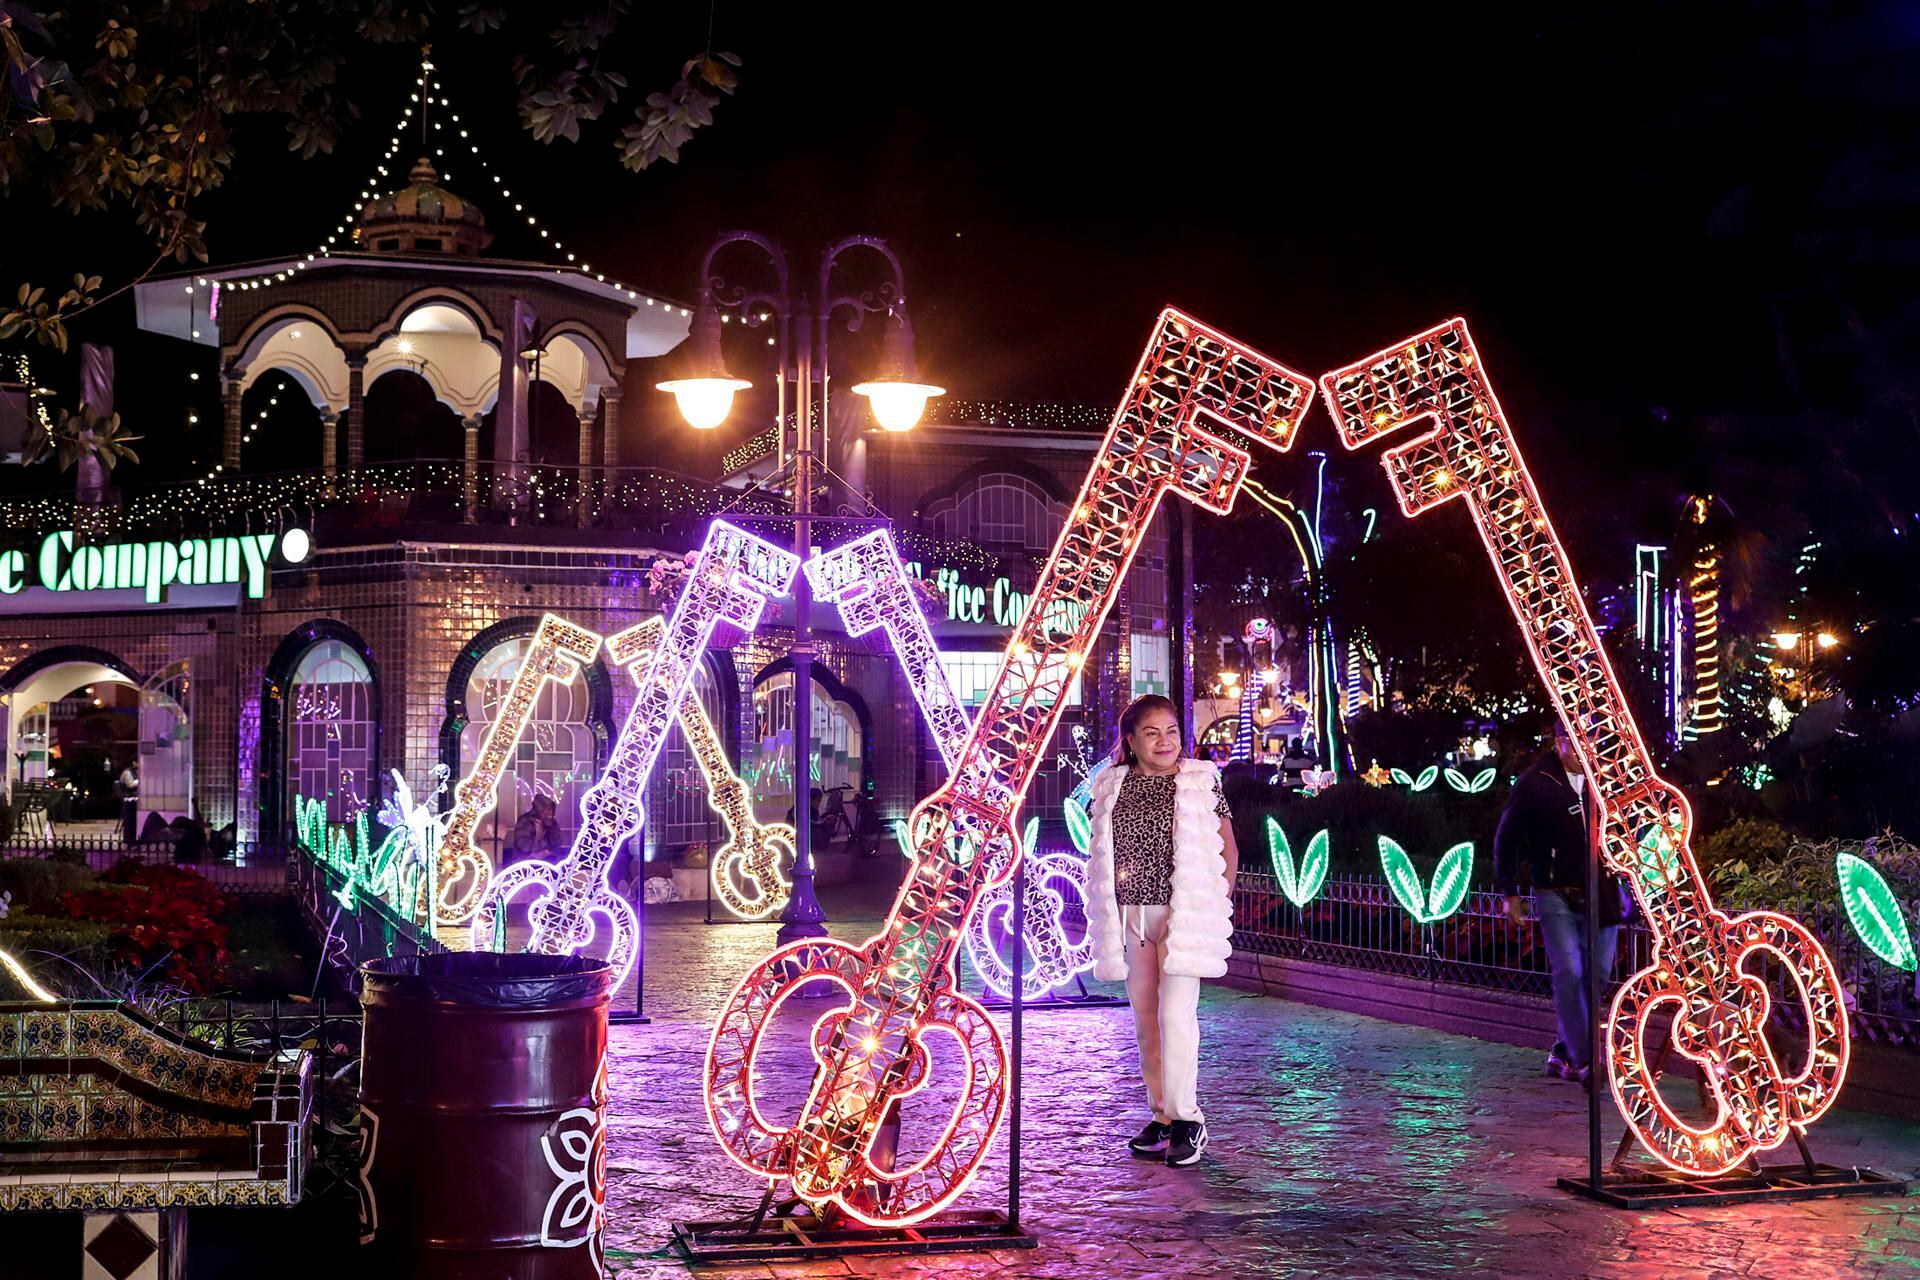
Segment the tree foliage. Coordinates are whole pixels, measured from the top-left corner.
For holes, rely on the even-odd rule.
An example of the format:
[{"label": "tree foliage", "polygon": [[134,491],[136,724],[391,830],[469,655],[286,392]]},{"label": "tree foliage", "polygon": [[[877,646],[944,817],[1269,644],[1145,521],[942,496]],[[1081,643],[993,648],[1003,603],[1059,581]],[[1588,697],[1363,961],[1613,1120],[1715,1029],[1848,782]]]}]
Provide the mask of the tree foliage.
[{"label": "tree foliage", "polygon": [[[303,0],[299,3],[260,3],[255,0],[81,2],[34,8],[0,0],[0,59],[4,59],[5,93],[0,98],[0,197],[36,191],[67,212],[124,208],[155,247],[154,267],[167,260],[206,260],[206,223],[195,214],[201,197],[226,182],[236,162],[235,129],[248,118],[283,121],[288,149],[304,158],[332,152],[360,113],[342,74],[357,51],[424,41],[433,33],[434,6],[402,0]],[[537,140],[576,140],[619,99],[628,81],[609,64],[641,55],[653,37],[624,3],[513,7],[469,2],[457,11],[465,32],[516,42],[513,63],[521,119]],[[639,103],[613,143],[620,164],[636,171],[660,160],[675,162],[695,130],[711,124],[719,95],[734,92],[739,57],[709,49],[686,61],[675,84]],[[100,295],[94,285],[47,303],[43,286],[28,285],[21,296],[28,319],[1,331],[65,350],[67,322],[127,287]],[[547,29],[539,39],[526,30],[535,13]]]}]

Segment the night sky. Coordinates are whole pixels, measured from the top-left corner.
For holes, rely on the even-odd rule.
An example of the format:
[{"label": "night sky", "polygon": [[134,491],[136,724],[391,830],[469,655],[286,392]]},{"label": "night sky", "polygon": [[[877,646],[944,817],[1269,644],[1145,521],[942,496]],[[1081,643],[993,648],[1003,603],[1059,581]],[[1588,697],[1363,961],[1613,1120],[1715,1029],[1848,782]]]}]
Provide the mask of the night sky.
[{"label": "night sky", "polygon": [[[1159,306],[1173,303],[1312,374],[1457,313],[1467,316],[1560,520],[1578,540],[1667,534],[1680,491],[1709,482],[1758,511],[1812,485],[1818,508],[1889,521],[1913,507],[1915,278],[1920,259],[1920,153],[1909,70],[1920,34],[1920,11],[1784,5],[1467,6],[1396,12],[1372,5],[1228,16],[1224,6],[745,6],[720,5],[713,45],[742,55],[741,86],[673,165],[631,175],[616,166],[607,122],[577,145],[540,146],[517,128],[505,62],[518,26],[480,41],[450,31],[435,42],[443,79],[494,162],[583,256],[633,284],[690,299],[699,252],[717,229],[765,229],[806,259],[811,247],[855,231],[887,236],[905,259],[923,371],[961,398],[1113,403]],[[215,263],[309,250],[333,226],[379,155],[413,74],[410,49],[358,56],[348,70],[363,124],[337,155],[302,164],[281,152],[277,124],[244,131],[232,182],[206,204]],[[17,217],[16,226],[45,227],[56,264],[132,264],[140,245],[125,219]],[[624,68],[636,93],[667,87],[681,58],[705,44],[705,8],[681,5],[649,15],[652,53]],[[130,340],[130,306],[76,336],[124,344],[129,369],[179,353]],[[533,256],[533,242],[496,211],[496,256]],[[1333,447],[1331,424],[1317,409],[1305,446]],[[452,189],[486,195],[452,163]],[[1286,466],[1268,463],[1269,481],[1289,488]]]}]

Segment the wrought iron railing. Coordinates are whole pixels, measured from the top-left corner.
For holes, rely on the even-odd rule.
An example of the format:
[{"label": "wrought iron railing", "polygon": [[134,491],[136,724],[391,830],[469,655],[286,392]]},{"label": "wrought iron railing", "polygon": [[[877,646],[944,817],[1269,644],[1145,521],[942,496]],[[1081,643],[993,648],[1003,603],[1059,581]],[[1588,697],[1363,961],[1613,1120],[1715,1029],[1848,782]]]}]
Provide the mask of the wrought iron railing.
[{"label": "wrought iron railing", "polygon": [[370,959],[437,952],[444,949],[428,930],[400,913],[379,896],[347,883],[347,877],[316,855],[298,847],[290,858],[291,888],[308,930],[320,948],[320,963],[330,971],[338,986],[357,993],[359,989],[359,966]]},{"label": "wrought iron railing", "polygon": [[[1333,877],[1306,907],[1297,907],[1283,895],[1276,876],[1243,869],[1234,890],[1236,951],[1284,957],[1543,998],[1550,993],[1550,971],[1535,923],[1517,924],[1506,916],[1502,895],[1483,891],[1469,893],[1458,911],[1440,922],[1420,923],[1399,904],[1384,878],[1366,875]],[[1803,921],[1821,937],[1843,977],[1854,1037],[1905,1045],[1920,1045],[1920,1000],[1913,975],[1887,965],[1864,948],[1837,907],[1832,914]],[[1755,972],[1772,988],[1775,1019],[1789,1028],[1800,1025],[1800,1001],[1791,976],[1764,963]],[[1650,963],[1653,938],[1641,924],[1631,921],[1622,933],[1614,974],[1618,981]]]},{"label": "wrought iron railing", "polygon": [[289,871],[285,849],[249,844],[237,846],[216,856],[210,852],[182,861],[172,845],[157,843],[128,845],[109,837],[57,834],[35,839],[18,838],[0,845],[0,859],[65,857],[80,859],[92,871],[103,872],[125,860],[147,865],[173,865],[203,877],[224,893],[239,896],[282,894],[287,891]]}]

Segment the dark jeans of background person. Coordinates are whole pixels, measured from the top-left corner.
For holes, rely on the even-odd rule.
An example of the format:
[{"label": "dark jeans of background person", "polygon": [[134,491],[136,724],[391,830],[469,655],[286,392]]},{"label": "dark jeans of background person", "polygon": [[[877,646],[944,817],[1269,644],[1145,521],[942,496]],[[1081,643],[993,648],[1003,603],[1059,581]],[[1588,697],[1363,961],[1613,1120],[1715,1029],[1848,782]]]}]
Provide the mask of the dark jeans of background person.
[{"label": "dark jeans of background person", "polygon": [[121,823],[123,831],[123,843],[130,845],[136,843],[138,838],[138,823],[137,800],[131,797],[124,797],[121,802]]},{"label": "dark jeans of background person", "polygon": [[[1589,993],[1586,923],[1584,913],[1576,911],[1561,892],[1543,889],[1535,894],[1536,909],[1551,971],[1551,982],[1559,1038],[1553,1052],[1576,1067],[1589,1067],[1591,1011]],[[1612,977],[1620,926],[1606,924],[1597,930],[1598,962],[1603,979]]]}]

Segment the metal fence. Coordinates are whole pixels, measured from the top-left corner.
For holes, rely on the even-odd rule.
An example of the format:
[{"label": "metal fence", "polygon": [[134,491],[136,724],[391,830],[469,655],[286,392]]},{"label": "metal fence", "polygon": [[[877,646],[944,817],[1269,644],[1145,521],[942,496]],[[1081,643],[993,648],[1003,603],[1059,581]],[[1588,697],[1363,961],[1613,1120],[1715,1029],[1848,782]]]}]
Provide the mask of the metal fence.
[{"label": "metal fence", "polygon": [[240,896],[285,894],[289,884],[289,861],[285,849],[263,845],[243,844],[219,857],[179,862],[171,845],[159,844],[127,845],[110,838],[56,835],[31,841],[0,845],[0,859],[65,857],[78,859],[95,872],[104,872],[124,860],[146,865],[172,865],[200,876],[228,895]]},{"label": "metal fence", "polygon": [[[1243,869],[1234,890],[1236,951],[1291,958],[1497,991],[1545,997],[1550,993],[1550,971],[1536,925],[1515,923],[1506,916],[1501,894],[1470,892],[1457,913],[1434,923],[1417,922],[1399,903],[1382,876],[1348,876],[1329,879],[1320,894],[1303,909],[1288,901],[1274,875]],[[1884,964],[1859,942],[1838,908],[1831,915],[1803,920],[1825,943],[1847,990],[1854,1037],[1905,1045],[1920,1044],[1920,1000],[1913,975]],[[1777,966],[1764,963],[1752,971],[1772,990],[1775,1021],[1791,1029],[1805,1025],[1793,978]],[[1635,921],[1622,930],[1615,979],[1632,975],[1652,962],[1653,937]]]}]

